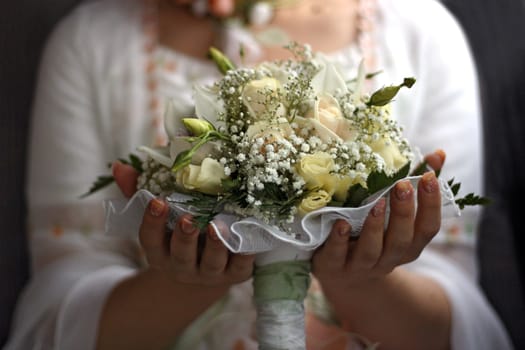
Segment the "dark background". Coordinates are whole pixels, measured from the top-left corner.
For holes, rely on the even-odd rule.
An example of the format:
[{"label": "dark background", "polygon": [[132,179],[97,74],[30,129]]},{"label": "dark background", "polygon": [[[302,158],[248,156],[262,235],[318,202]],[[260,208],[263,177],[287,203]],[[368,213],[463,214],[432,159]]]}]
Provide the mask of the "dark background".
[{"label": "dark background", "polygon": [[[524,217],[521,208],[525,195],[525,0],[444,0],[445,4],[459,20],[467,33],[478,67],[482,92],[485,133],[485,174],[487,195],[493,199],[493,204],[486,209],[482,220],[479,253],[481,271],[480,282],[510,332],[517,349],[525,349],[525,296],[523,283],[525,279],[525,256],[521,253],[525,247],[525,235],[522,222]],[[3,2],[0,6],[0,194],[0,300],[0,346],[5,342],[17,296],[28,277],[27,242],[24,234],[26,205],[23,194],[28,123],[35,79],[42,46],[53,25],[79,1],[75,0],[20,0]]]}]

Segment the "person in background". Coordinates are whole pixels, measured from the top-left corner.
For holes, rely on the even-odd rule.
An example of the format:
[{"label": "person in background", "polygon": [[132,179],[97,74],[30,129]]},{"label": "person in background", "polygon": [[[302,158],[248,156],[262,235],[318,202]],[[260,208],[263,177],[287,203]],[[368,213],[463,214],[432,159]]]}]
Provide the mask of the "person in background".
[{"label": "person in background", "polygon": [[[48,41],[42,63],[34,108],[27,193],[30,210],[32,277],[18,303],[12,334],[5,349],[247,349],[257,349],[250,281],[254,256],[230,254],[213,233],[207,237],[202,260],[197,264],[197,233],[189,216],[180,217],[169,244],[163,239],[167,208],[163,200],[153,199],[145,212],[139,242],[103,236],[102,198],[133,194],[136,174],[123,164],[115,163],[112,170],[119,186],[85,199],[78,199],[98,175],[107,172],[106,162],[128,155],[139,144],[163,145],[167,142],[163,127],[163,105],[172,98],[181,116],[192,112],[191,87],[218,78],[214,65],[205,59],[209,46],[216,45],[233,57],[242,43],[248,64],[284,57],[289,53],[263,39],[270,29],[276,29],[288,39],[308,44],[339,64],[349,79],[363,57],[368,71],[383,70],[371,83],[374,88],[414,75],[419,81],[411,91],[401,93],[393,105],[393,115],[405,128],[405,136],[426,155],[434,169],[441,169],[447,150],[447,160],[441,176],[454,177],[463,184],[463,193],[481,193],[482,174],[480,115],[477,80],[470,52],[461,29],[449,13],[435,0],[326,0],[255,1],[94,0],[81,5],[59,24]],[[511,349],[506,332],[476,283],[475,238],[478,209],[464,212],[463,217],[446,222],[440,220],[439,190],[433,171],[424,175],[417,192],[405,181],[394,187],[388,226],[384,231],[385,201],[381,201],[370,214],[357,243],[349,242],[350,223],[338,221],[328,240],[313,256],[313,273],[332,310],[337,326],[325,325],[312,309],[307,322],[308,349],[333,349],[377,343],[384,349]],[[244,25],[232,25],[228,20],[240,5],[251,6]]]}]

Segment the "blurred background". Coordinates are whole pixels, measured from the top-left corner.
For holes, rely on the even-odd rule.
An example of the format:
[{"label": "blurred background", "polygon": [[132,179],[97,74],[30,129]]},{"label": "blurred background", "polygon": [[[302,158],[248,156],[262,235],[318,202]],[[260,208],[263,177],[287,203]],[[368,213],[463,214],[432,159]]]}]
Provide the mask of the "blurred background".
[{"label": "blurred background", "polygon": [[[525,38],[525,0],[443,0],[445,4],[457,18],[467,34],[476,60],[481,86],[485,133],[485,168],[486,194],[493,199],[493,204],[486,208],[482,222],[478,253],[481,268],[480,282],[508,329],[517,349],[525,349],[525,254],[525,232],[521,210],[525,194]],[[15,302],[29,274],[25,231],[25,205],[24,194],[26,145],[30,110],[36,74],[43,44],[54,24],[80,0],[19,0],[2,2],[0,14],[0,194],[0,323],[0,347],[5,343]]]}]

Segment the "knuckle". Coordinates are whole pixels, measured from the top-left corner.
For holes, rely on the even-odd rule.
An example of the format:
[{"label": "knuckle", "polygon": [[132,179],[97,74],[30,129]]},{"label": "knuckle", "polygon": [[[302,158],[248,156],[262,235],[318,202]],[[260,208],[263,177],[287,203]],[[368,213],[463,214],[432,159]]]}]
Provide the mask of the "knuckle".
[{"label": "knuckle", "polygon": [[360,265],[363,268],[375,265],[377,263],[379,256],[377,253],[369,250],[365,250],[367,251],[363,251],[360,255],[359,258],[358,269]]},{"label": "knuckle", "polygon": [[197,240],[197,235],[178,234],[174,234],[173,237],[174,240],[177,244],[182,245],[194,245]]},{"label": "knuckle", "polygon": [[403,263],[409,263],[414,261],[418,259],[421,254],[421,250],[417,249],[419,250],[415,250],[411,251],[404,256],[402,260]]},{"label": "knuckle", "polygon": [[372,273],[373,276],[377,277],[389,274],[394,270],[394,266],[390,265],[382,264],[378,264],[374,269]]},{"label": "knuckle", "polygon": [[192,265],[194,260],[190,255],[178,254],[172,254],[171,259],[172,265],[175,270],[180,270],[181,267],[186,267]]},{"label": "knuckle", "polygon": [[200,272],[206,275],[216,275],[220,274],[224,272],[224,265],[214,261],[213,262],[209,261],[205,258],[200,264]]}]

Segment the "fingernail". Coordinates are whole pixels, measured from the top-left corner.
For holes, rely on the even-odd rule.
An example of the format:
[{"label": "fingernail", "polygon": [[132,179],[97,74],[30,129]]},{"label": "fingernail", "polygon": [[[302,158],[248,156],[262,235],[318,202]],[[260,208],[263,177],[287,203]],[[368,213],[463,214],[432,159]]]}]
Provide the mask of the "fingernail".
[{"label": "fingernail", "polygon": [[442,149],[438,149],[433,153],[437,154],[440,158],[442,163],[444,162],[446,157],[446,153]]},{"label": "fingernail", "polygon": [[162,215],[164,211],[166,206],[164,202],[161,200],[156,198],[152,200],[150,204],[150,212],[152,216],[158,217]]},{"label": "fingernail", "polygon": [[337,233],[341,236],[346,236],[350,234],[351,229],[349,224],[345,222],[340,222],[337,228]]},{"label": "fingernail", "polygon": [[120,161],[114,161],[112,164],[111,168],[111,172],[114,177],[115,175],[115,171],[117,166],[119,162]]},{"label": "fingernail", "polygon": [[208,225],[207,231],[208,235],[209,238],[214,241],[219,241],[219,238],[217,233],[215,229],[212,225]]},{"label": "fingernail", "polygon": [[409,181],[402,181],[398,183],[397,184],[395,188],[395,194],[398,200],[405,200],[409,198],[411,196],[412,192],[412,187]]},{"label": "fingernail", "polygon": [[433,193],[437,191],[438,189],[438,183],[436,178],[434,172],[428,172],[422,175],[422,183],[424,191],[428,193]]},{"label": "fingernail", "polygon": [[372,214],[374,217],[378,217],[384,214],[386,205],[386,202],[385,198],[380,198],[378,202],[376,204],[372,209]]},{"label": "fingernail", "polygon": [[190,234],[194,233],[196,228],[193,223],[191,219],[187,217],[183,217],[181,221],[181,228],[184,234]]}]

